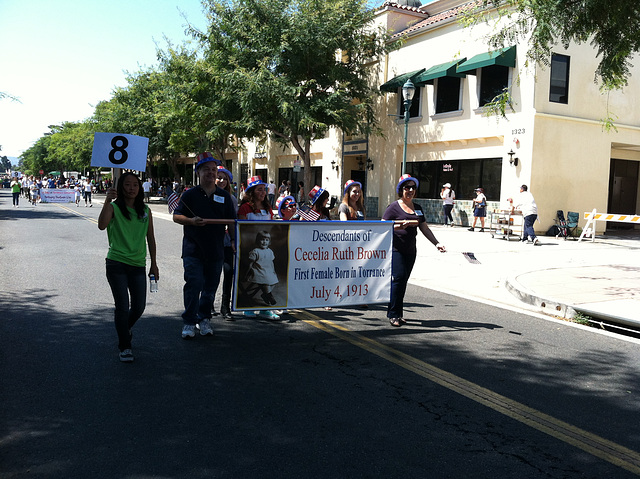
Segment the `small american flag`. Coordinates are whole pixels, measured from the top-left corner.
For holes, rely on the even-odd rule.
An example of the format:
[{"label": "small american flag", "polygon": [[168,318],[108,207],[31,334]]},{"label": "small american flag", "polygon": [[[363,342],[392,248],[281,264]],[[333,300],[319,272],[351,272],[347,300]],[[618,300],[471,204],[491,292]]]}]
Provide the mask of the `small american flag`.
[{"label": "small american flag", "polygon": [[170,214],[173,214],[179,203],[180,197],[176,192],[173,192],[168,198],[167,202],[168,206],[168,210]]},{"label": "small american flag", "polygon": [[317,221],[320,216],[320,214],[314,210],[310,209],[308,210],[304,210],[300,209],[299,208],[298,213],[302,220],[311,221]]}]

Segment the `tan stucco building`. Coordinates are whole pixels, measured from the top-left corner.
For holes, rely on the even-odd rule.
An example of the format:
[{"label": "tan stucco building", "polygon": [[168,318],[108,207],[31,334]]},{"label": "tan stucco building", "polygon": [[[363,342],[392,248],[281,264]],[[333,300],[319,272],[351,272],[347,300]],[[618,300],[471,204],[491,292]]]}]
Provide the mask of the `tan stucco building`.
[{"label": "tan stucco building", "polygon": [[[603,96],[594,80],[599,58],[590,44],[554,48],[550,66],[525,65],[526,43],[510,45],[491,53],[484,39],[495,27],[483,24],[464,29],[458,21],[466,2],[458,0],[437,0],[422,6],[403,5],[387,1],[378,11],[376,21],[405,42],[401,48],[374,62],[380,87],[385,93],[379,101],[379,121],[385,133],[384,137],[352,138],[334,130],[324,139],[314,143],[311,164],[315,181],[340,198],[344,182],[351,177],[364,183],[370,216],[380,216],[388,204],[395,199],[395,185],[401,173],[404,141],[403,103],[400,87],[409,77],[417,88],[412,104],[407,139],[406,170],[420,180],[420,196],[432,222],[441,221],[440,188],[445,181],[451,183],[459,200],[454,211],[455,222],[467,225],[470,219],[470,200],[476,185],[484,188],[492,209],[518,194],[520,184],[527,184],[537,201],[540,216],[535,229],[542,233],[553,225],[557,210],[584,212],[594,209],[603,212],[634,214],[640,210],[638,183],[640,156],[640,65],[633,66],[628,87]],[[240,155],[244,175],[258,174],[274,179],[278,185],[283,178],[302,181],[302,173],[294,173],[295,150],[268,143],[263,145],[250,144]],[[483,105],[504,88],[510,91],[513,102],[505,117],[487,116]],[[616,130],[605,131],[602,120],[612,113]]]}]

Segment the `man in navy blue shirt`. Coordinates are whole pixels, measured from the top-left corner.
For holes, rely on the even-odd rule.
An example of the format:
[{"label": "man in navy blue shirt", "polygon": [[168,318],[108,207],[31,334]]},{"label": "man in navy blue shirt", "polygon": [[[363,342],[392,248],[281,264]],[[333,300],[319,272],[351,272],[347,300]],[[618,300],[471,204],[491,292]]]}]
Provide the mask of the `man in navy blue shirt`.
[{"label": "man in navy blue shirt", "polygon": [[209,321],[212,316],[212,308],[220,278],[224,260],[224,246],[225,224],[232,223],[236,218],[236,212],[229,193],[216,185],[217,167],[220,163],[209,153],[199,154],[196,169],[199,180],[199,185],[184,192],[173,215],[174,222],[183,225],[184,234],[182,248],[182,255],[185,279],[185,285],[183,290],[184,304],[182,338],[187,339],[195,337],[195,330],[197,324],[201,335],[214,335]]}]

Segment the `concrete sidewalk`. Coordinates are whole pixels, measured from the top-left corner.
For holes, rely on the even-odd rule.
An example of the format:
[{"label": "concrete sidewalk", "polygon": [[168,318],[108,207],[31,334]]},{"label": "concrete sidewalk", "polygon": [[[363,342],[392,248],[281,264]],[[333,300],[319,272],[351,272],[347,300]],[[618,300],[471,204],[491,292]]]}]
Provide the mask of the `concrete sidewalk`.
[{"label": "concrete sidewalk", "polygon": [[[640,231],[596,237],[596,242],[559,239],[541,236],[536,246],[515,240],[507,241],[498,237],[492,238],[489,232],[469,232],[466,227],[445,227],[441,225],[430,225],[439,241],[447,247],[447,253],[441,254],[420,234],[418,241],[418,256],[410,283],[454,295],[552,315],[571,319],[578,311],[596,318],[614,320],[624,324],[640,326]],[[156,217],[171,221],[166,204],[156,202],[149,204]],[[465,251],[473,253],[479,263],[471,263],[464,255]]]},{"label": "concrete sidewalk", "polygon": [[[594,242],[559,239],[541,236],[536,246],[518,241],[491,237],[490,233],[470,232],[464,227],[448,228],[433,224],[432,229],[440,242],[446,245],[448,252],[441,255],[423,236],[418,242],[418,259],[413,274],[413,283],[448,293],[527,309],[570,319],[577,311],[596,318],[613,320],[630,325],[640,326],[640,231],[600,236]],[[479,263],[473,264],[466,259],[462,252],[473,252]]]}]

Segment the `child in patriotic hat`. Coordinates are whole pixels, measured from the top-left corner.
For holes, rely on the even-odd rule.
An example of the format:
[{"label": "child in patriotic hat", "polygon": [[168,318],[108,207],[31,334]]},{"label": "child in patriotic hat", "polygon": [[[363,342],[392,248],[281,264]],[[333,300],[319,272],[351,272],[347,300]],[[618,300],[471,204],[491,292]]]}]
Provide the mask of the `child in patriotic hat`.
[{"label": "child in patriotic hat", "polygon": [[280,218],[287,221],[292,219],[295,214],[297,210],[297,204],[293,196],[289,195],[279,197],[276,202],[276,206],[278,210],[278,214]]},{"label": "child in patriotic hat", "polygon": [[327,207],[327,203],[329,199],[329,192],[317,185],[309,192],[309,196],[312,206],[311,210],[319,214],[318,220],[331,220],[330,213]]}]

